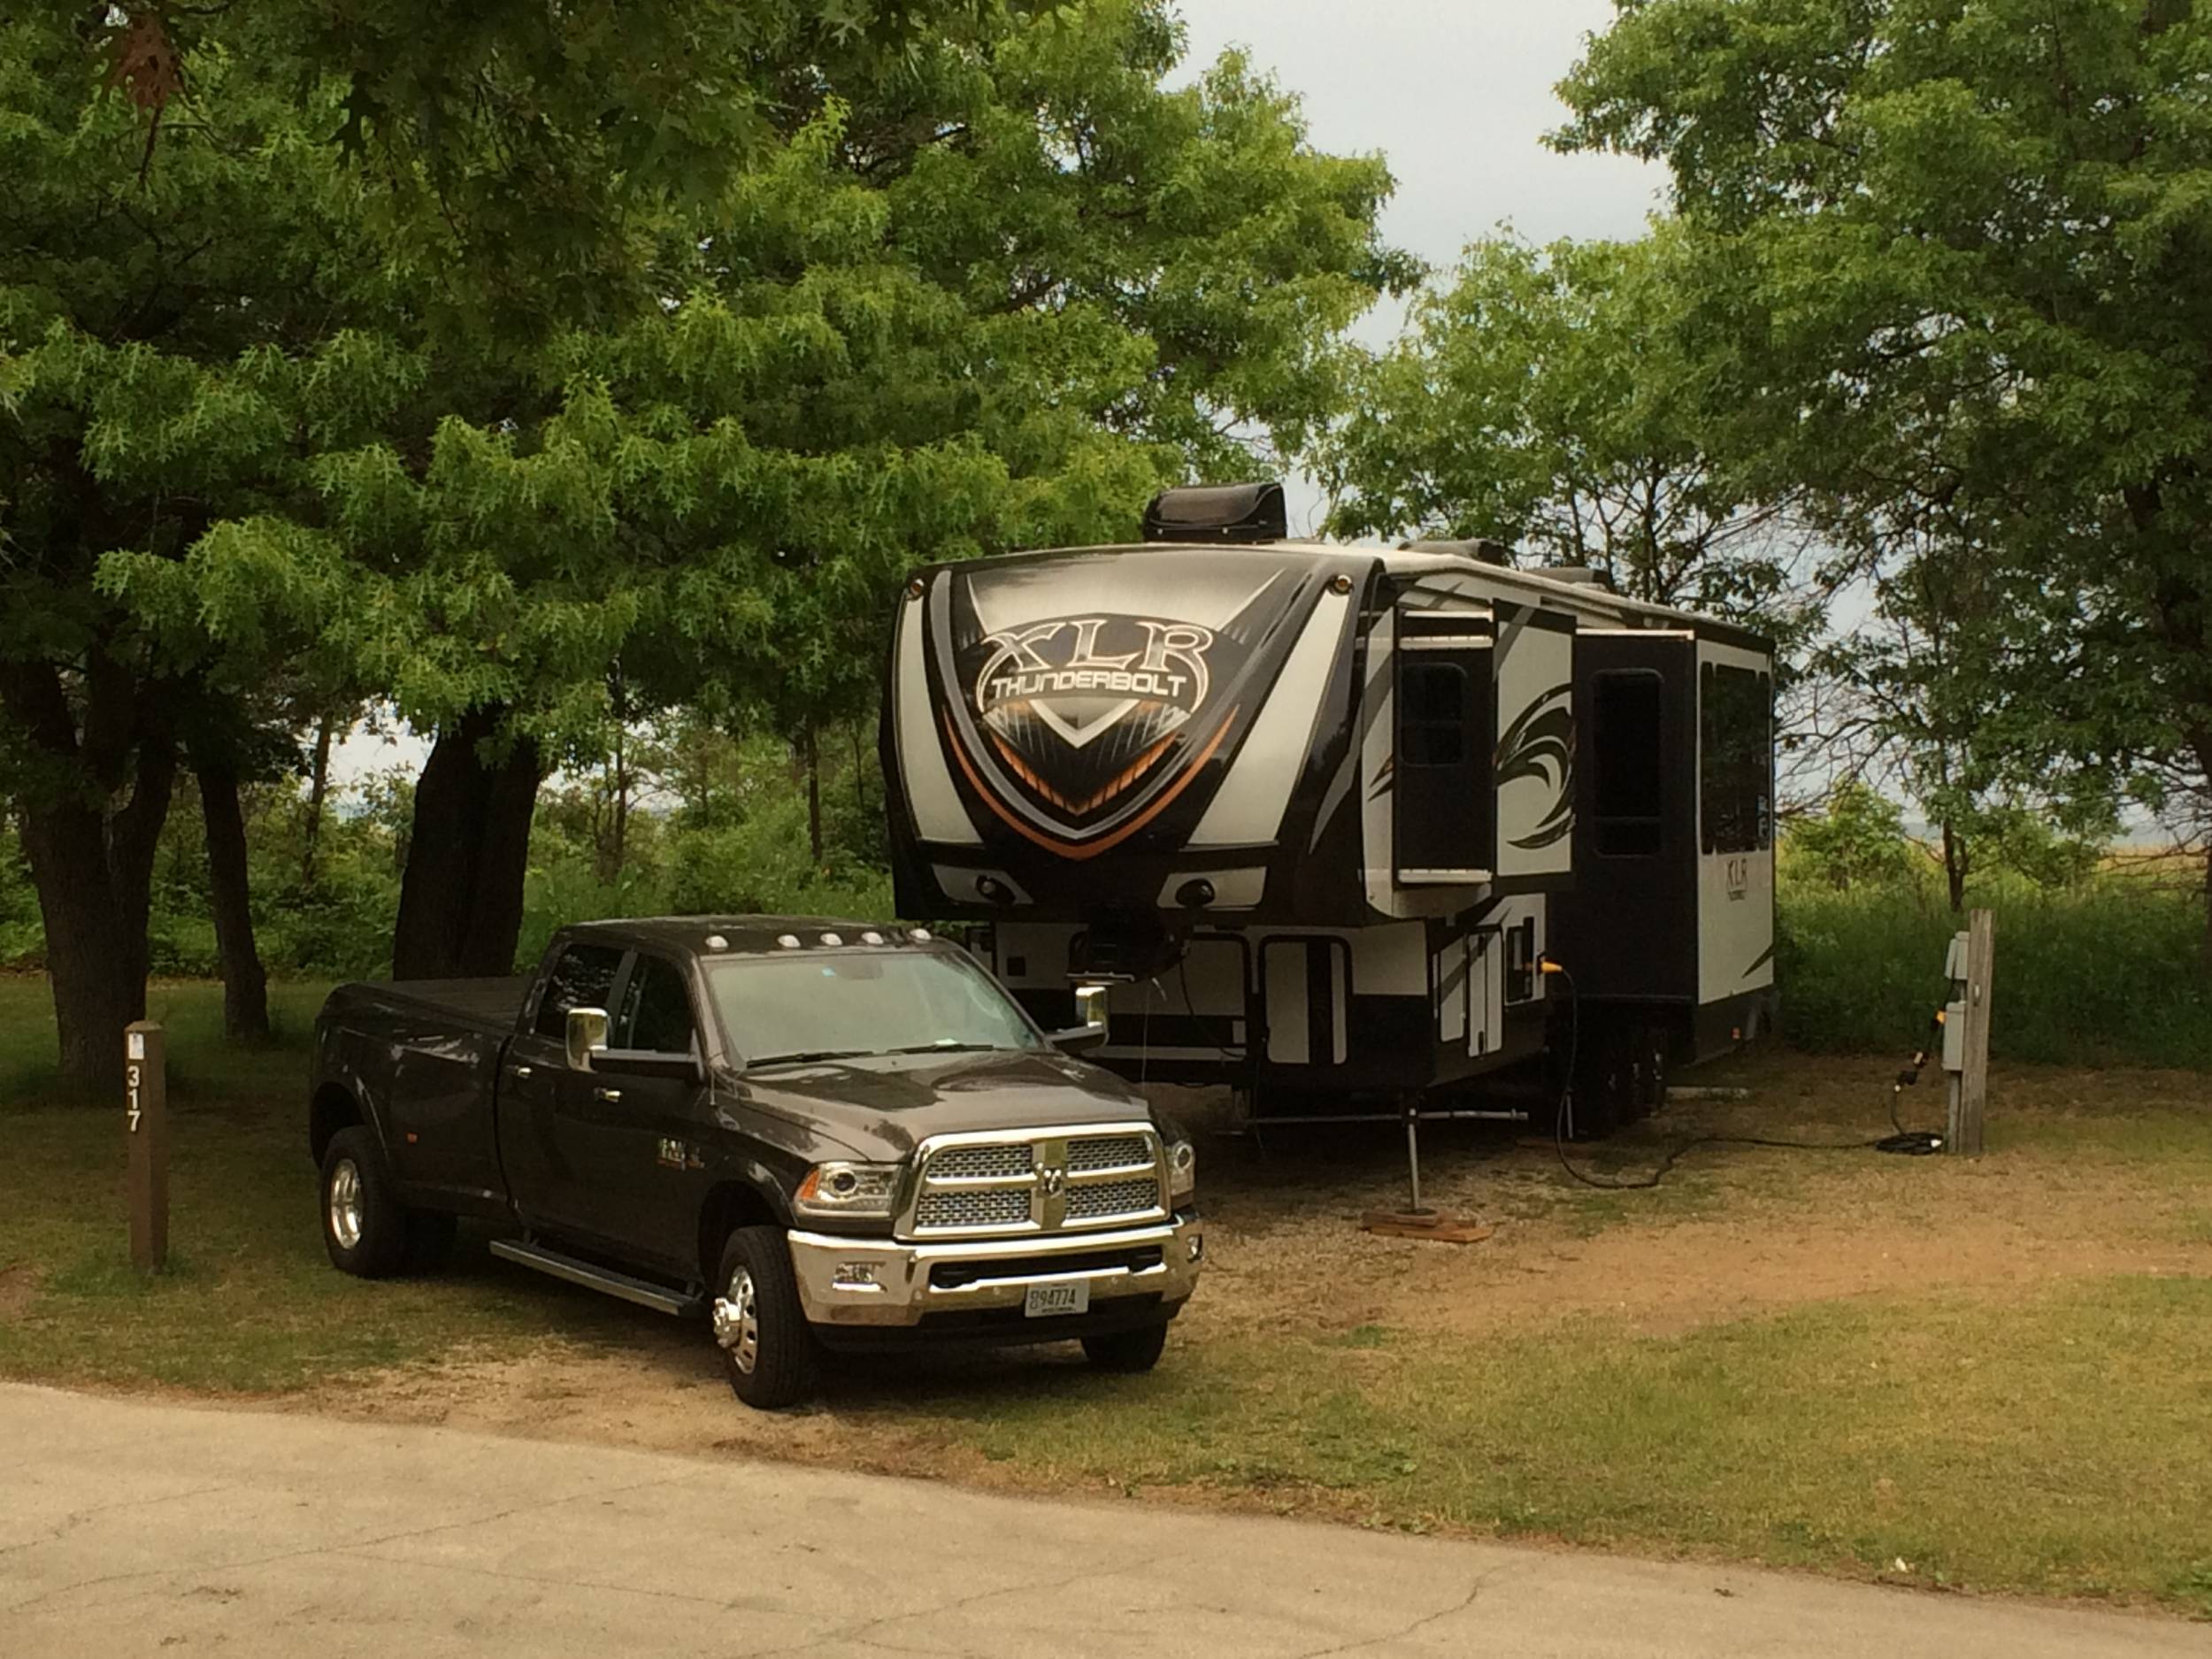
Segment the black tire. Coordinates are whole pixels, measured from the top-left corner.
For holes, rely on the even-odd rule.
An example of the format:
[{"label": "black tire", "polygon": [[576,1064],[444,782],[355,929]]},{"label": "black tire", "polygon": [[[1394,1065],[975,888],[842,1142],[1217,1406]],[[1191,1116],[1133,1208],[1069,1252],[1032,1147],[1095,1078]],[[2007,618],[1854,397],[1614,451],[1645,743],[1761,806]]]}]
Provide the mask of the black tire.
[{"label": "black tire", "polygon": [[819,1348],[803,1312],[783,1229],[763,1225],[741,1227],[732,1233],[723,1248],[714,1287],[713,1326],[734,1394],[748,1405],[759,1409],[779,1409],[802,1402],[813,1393],[818,1373]]},{"label": "black tire", "polygon": [[1161,1322],[1128,1330],[1083,1337],[1080,1341],[1091,1367],[1109,1373],[1131,1374],[1150,1371],[1162,1356],[1168,1332],[1167,1323]]},{"label": "black tire", "polygon": [[416,1209],[403,1211],[405,1240],[403,1257],[403,1268],[410,1272],[431,1272],[443,1266],[452,1255],[457,1231],[457,1217],[448,1212]]},{"label": "black tire", "polygon": [[329,1259],[340,1270],[365,1279],[389,1277],[403,1266],[407,1246],[406,1212],[395,1201],[379,1144],[372,1130],[357,1125],[334,1135],[324,1156],[319,1189],[322,1228]]}]

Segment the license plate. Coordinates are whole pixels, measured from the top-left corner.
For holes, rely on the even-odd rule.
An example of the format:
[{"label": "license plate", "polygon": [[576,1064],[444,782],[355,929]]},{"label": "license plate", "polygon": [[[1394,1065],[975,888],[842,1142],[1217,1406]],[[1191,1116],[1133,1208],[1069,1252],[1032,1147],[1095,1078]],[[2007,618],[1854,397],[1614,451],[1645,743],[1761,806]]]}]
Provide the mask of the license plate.
[{"label": "license plate", "polygon": [[1028,1318],[1079,1314],[1088,1311],[1090,1281],[1078,1280],[1073,1282],[1033,1285],[1026,1289],[1025,1314]]}]

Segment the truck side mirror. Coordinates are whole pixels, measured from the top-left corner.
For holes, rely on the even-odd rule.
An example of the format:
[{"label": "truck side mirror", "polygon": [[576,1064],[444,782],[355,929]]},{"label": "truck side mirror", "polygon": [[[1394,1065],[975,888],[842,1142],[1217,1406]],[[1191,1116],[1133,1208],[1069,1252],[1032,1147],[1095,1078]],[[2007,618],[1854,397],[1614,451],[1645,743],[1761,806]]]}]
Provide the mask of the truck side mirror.
[{"label": "truck side mirror", "polygon": [[610,1021],[608,1013],[602,1008],[577,1007],[570,1010],[566,1017],[565,1041],[567,1060],[572,1068],[591,1070],[593,1053],[606,1048]]},{"label": "truck side mirror", "polygon": [[1074,991],[1078,1025],[1047,1033],[1048,1041],[1062,1051],[1078,1056],[1089,1053],[1104,1045],[1108,1035],[1108,986],[1102,984],[1079,984]]}]

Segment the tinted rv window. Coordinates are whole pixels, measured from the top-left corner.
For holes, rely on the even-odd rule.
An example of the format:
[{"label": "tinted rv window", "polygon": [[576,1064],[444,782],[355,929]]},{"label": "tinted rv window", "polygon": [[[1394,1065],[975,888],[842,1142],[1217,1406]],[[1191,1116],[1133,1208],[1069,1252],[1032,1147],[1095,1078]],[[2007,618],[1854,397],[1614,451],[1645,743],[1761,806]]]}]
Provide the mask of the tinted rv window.
[{"label": "tinted rv window", "polygon": [[1465,671],[1455,663],[1412,661],[1406,664],[1402,672],[1400,694],[1406,703],[1401,718],[1402,764],[1411,766],[1457,766],[1465,758],[1467,738],[1467,686]]},{"label": "tinted rv window", "polygon": [[1594,778],[1596,849],[1601,856],[1647,856],[1660,852],[1663,841],[1662,677],[1653,671],[1637,670],[1601,672],[1594,676]]},{"label": "tinted rv window", "polygon": [[1763,849],[1771,845],[1771,787],[1770,679],[1752,670],[1708,664],[1701,674],[1701,845],[1705,853],[1734,853]]}]

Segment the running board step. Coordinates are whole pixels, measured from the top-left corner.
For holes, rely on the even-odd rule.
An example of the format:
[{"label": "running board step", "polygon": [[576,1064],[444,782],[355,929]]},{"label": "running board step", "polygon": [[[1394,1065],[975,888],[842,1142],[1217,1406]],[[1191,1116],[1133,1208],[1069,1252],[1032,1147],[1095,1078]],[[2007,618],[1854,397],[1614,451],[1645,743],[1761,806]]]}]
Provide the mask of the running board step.
[{"label": "running board step", "polygon": [[532,1241],[500,1239],[489,1242],[491,1254],[547,1274],[672,1316],[689,1317],[703,1312],[705,1298],[580,1260]]}]

